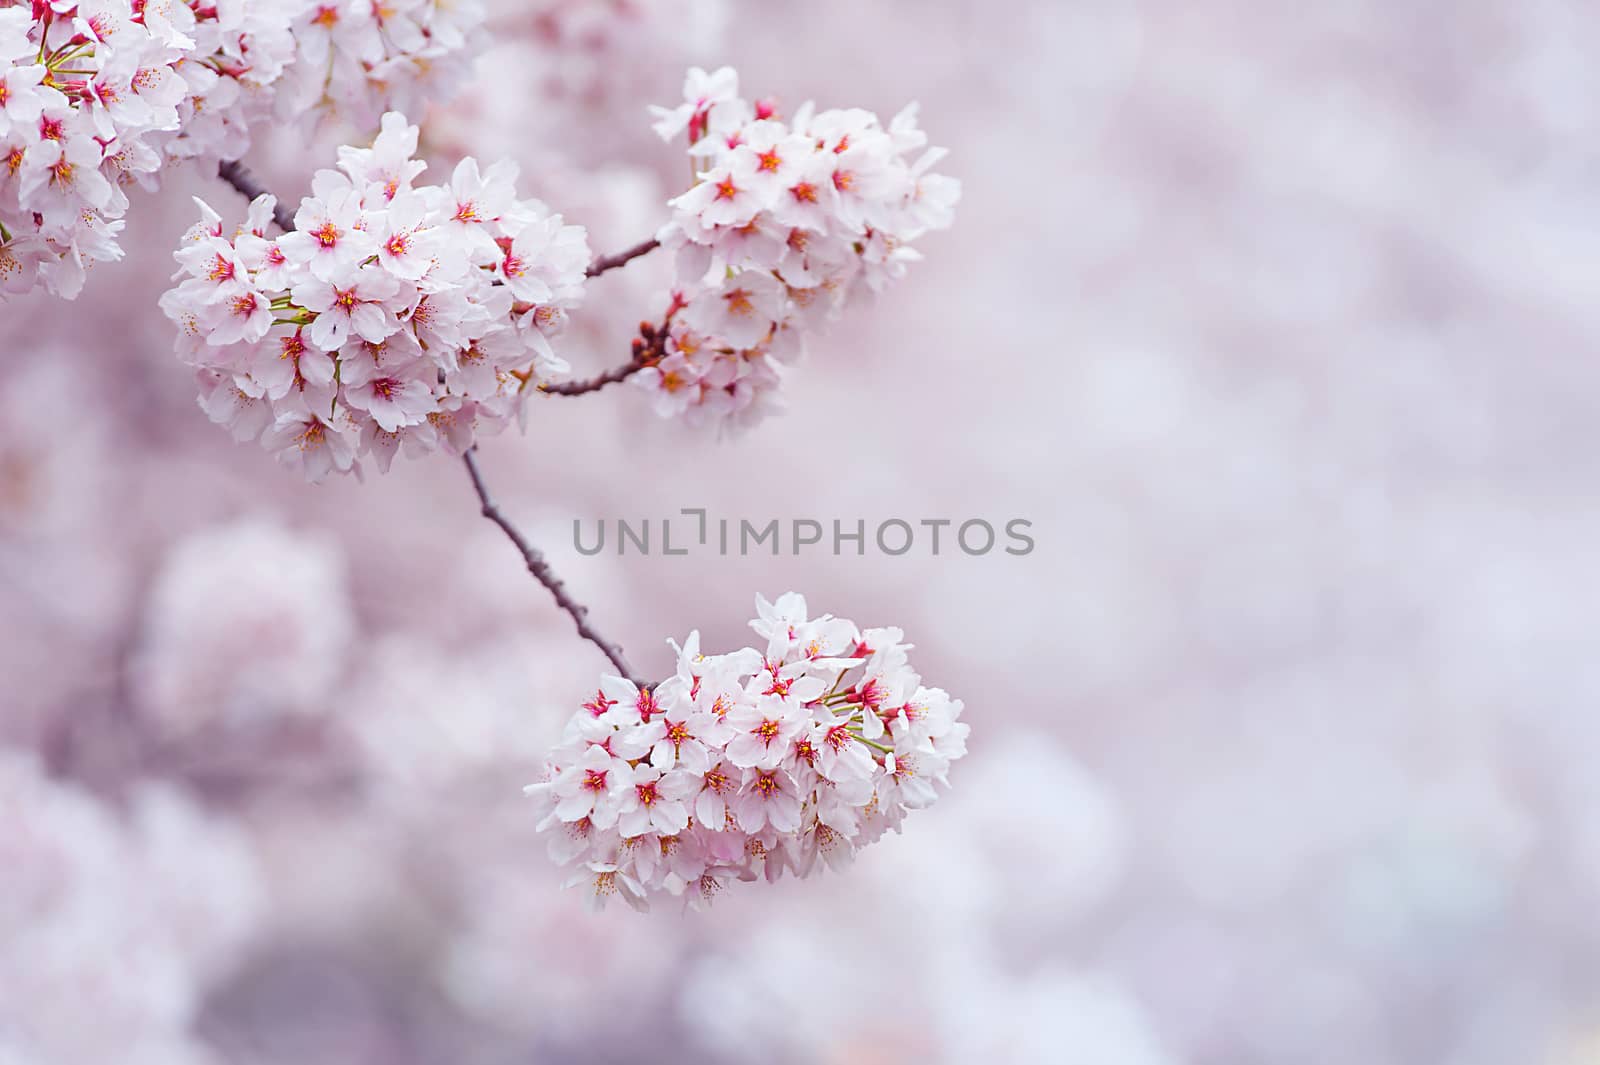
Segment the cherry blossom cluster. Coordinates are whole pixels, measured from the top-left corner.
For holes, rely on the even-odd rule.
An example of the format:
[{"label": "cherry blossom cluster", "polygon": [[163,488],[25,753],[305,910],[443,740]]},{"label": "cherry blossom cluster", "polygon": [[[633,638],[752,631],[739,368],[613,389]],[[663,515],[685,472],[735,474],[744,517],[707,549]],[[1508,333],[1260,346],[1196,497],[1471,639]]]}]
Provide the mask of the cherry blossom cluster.
[{"label": "cherry blossom cluster", "polygon": [[674,108],[654,107],[656,131],[668,140],[686,132],[695,173],[694,186],[671,202],[673,217],[658,235],[664,247],[675,250],[677,275],[665,355],[635,377],[661,414],[737,427],[751,424],[775,409],[784,366],[800,354],[805,333],[834,318],[851,299],[880,291],[921,257],[911,244],[924,233],[949,227],[960,192],[959,181],[930,171],[946,152],[928,146],[911,104],[885,125],[870,110],[817,110],[808,102],[785,121],[771,101],[750,102],[739,95],[737,74],[729,67],[709,74],[695,67],[685,81],[685,102]]},{"label": "cherry blossom cluster", "polygon": [[162,310],[179,326],[178,353],[198,371],[201,407],[239,441],[257,440],[314,482],[333,472],[361,472],[366,457],[386,472],[398,450],[414,456],[440,449],[460,456],[482,432],[496,432],[523,413],[528,395],[569,369],[549,343],[582,297],[589,252],[583,228],[566,224],[540,201],[515,198],[516,166],[503,161],[482,171],[472,157],[460,161],[446,186],[413,185],[427,165],[414,159],[419,130],[391,112],[371,148],[340,148],[338,171],[320,170],[295,216],[295,231],[268,238],[274,200],[269,195],[253,200],[244,226],[231,236],[209,206],[176,253],[180,283],[162,297]]},{"label": "cherry blossom cluster", "polygon": [[157,137],[179,126],[178,108],[189,91],[176,66],[193,51],[194,14],[185,5],[152,5],[145,17],[135,19],[128,3],[86,2],[80,5],[67,3],[0,6],[0,292],[23,293],[40,284],[66,298],[79,294],[87,264],[122,257],[117,238],[128,203],[123,185],[152,176],[163,160]]},{"label": "cherry blossom cluster", "polygon": [[849,862],[857,849],[900,827],[907,811],[931,805],[952,761],[965,755],[968,726],[959,720],[963,705],[941,689],[922,686],[898,628],[865,629],[830,615],[809,619],[804,597],[788,592],[772,604],[759,596],[752,628],[766,643],[719,656],[701,655],[696,632],[679,649],[677,672],[656,686],[640,688],[626,678],[604,677],[593,697],[575,713],[545,767],[543,780],[526,788],[538,804],[541,830],[551,830],[550,854],[559,864],[575,868],[569,886],[585,885],[598,907],[617,894],[640,910],[665,893],[698,908],[733,880],[779,879],[786,871],[802,877]]},{"label": "cherry blossom cluster", "polygon": [[483,0],[296,0],[284,6],[297,12],[291,25],[298,58],[289,75],[279,117],[320,111],[338,113],[361,128],[370,128],[387,109],[414,113],[429,99],[449,95],[470,75],[472,61],[487,41]]},{"label": "cherry blossom cluster", "polygon": [[363,128],[371,128],[380,110],[416,103],[423,91],[445,91],[462,78],[481,39],[484,12],[478,3],[395,0],[381,5],[362,0],[240,0],[224,5],[193,0],[34,0],[29,4],[0,3],[0,292],[23,293],[39,285],[67,299],[80,293],[87,265],[123,256],[117,239],[128,204],[125,186],[136,183],[152,189],[164,164],[172,160],[235,160],[249,148],[251,127],[269,118],[281,121],[339,111]]}]

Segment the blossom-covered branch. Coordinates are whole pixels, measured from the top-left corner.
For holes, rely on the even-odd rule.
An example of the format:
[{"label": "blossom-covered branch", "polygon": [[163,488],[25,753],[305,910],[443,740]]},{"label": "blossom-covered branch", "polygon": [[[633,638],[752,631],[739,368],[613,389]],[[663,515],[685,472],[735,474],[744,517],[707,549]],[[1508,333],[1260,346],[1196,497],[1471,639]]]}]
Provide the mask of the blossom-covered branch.
[{"label": "blossom-covered branch", "polygon": [[[800,595],[757,601],[760,645],[717,657],[700,655],[697,634],[682,646],[676,675],[654,686],[635,678],[618,645],[600,635],[543,555],[495,503],[476,460],[478,436],[526,419],[531,394],[584,395],[630,379],[652,394],[658,411],[740,428],[774,410],[786,362],[851,299],[896,282],[919,256],[910,243],[950,223],[960,184],[931,170],[944,153],[928,147],[912,105],[885,124],[869,111],[799,108],[785,120],[771,103],[741,98],[733,70],[690,71],[681,107],[657,110],[660,135],[686,134],[695,176],[658,236],[610,256],[591,257],[584,232],[538,201],[517,199],[514,165],[462,159],[445,185],[419,186],[418,129],[390,112],[371,148],[340,148],[337,171],[322,170],[292,219],[240,167],[222,167],[222,177],[252,199],[246,225],[230,238],[210,208],[177,254],[183,280],[162,302],[182,331],[178,350],[199,369],[204,410],[241,439],[258,439],[313,480],[373,463],[386,471],[396,452],[460,455],[485,517],[506,535],[536,578],[616,671],[576,713],[532,793],[553,836],[551,852],[600,903],[616,894],[640,908],[664,893],[698,905],[733,880],[774,879],[839,864],[934,799],[951,763],[966,753],[960,701],[920,682],[899,629],[864,629],[832,616],[811,619]],[[563,381],[568,367],[551,345],[589,280],[661,247],[673,253],[675,276],[662,317],[641,323],[627,363],[585,380]],[[270,240],[264,230],[275,216],[286,233]]]},{"label": "blossom-covered branch", "polygon": [[[309,257],[309,276],[303,285],[287,286],[289,295],[262,301],[248,288],[245,308],[232,310],[242,298],[236,294],[227,296],[230,317],[249,319],[259,311],[268,317],[292,315],[277,328],[284,330],[279,360],[293,363],[294,375],[283,393],[304,395],[307,383],[300,366],[316,347],[328,346],[318,335],[317,325],[344,313],[355,349],[334,347],[330,410],[337,412],[341,397],[347,407],[371,399],[364,409],[381,435],[397,436],[396,428],[384,425],[382,405],[400,405],[406,385],[393,375],[395,352],[388,351],[390,337],[369,337],[358,324],[362,286],[376,283],[362,277],[365,271],[387,268],[404,280],[410,273],[406,259],[443,251],[441,244],[425,240],[433,232],[419,212],[403,215],[410,221],[396,225],[392,216],[403,213],[394,206],[401,190],[421,169],[409,158],[415,150],[417,130],[393,114],[385,117],[385,131],[372,150],[345,150],[346,175],[323,172],[317,184],[337,202],[325,205],[311,197],[300,212],[316,222],[304,243],[275,242],[268,247],[260,230],[267,207],[285,233],[302,237],[296,222],[239,164],[225,164],[219,171],[224,180],[252,201],[252,236],[262,245],[241,257],[237,246],[224,243],[219,232],[201,240],[205,280],[233,282],[255,262],[258,273],[286,269],[304,253]],[[541,551],[504,515],[492,497],[475,459],[476,443],[467,443],[461,453],[484,516],[500,528],[521,554],[528,569],[575,622],[579,635],[597,646],[624,678],[634,676],[618,645],[602,637],[587,619],[588,608],[573,600]],[[335,212],[349,208],[355,191],[374,186],[394,190],[384,202],[386,216],[372,232],[383,236],[375,248],[364,244],[350,256],[357,265],[334,258],[341,244],[352,245],[364,228],[350,225]],[[532,256],[521,257],[521,237],[529,230],[520,228],[516,236],[500,236],[493,245],[502,255],[489,284],[518,294],[549,299],[553,287],[526,288],[526,277],[542,269]],[[471,160],[464,162],[444,199],[455,218],[477,216],[479,203],[505,200],[490,190]],[[324,452],[335,465],[339,459],[329,451],[330,424],[322,418],[320,399],[314,412],[292,404],[287,418],[297,435],[299,453]],[[323,272],[351,274],[349,289],[334,280],[331,303],[315,314],[295,313],[303,291],[326,282]],[[656,331],[646,322],[633,349],[636,363],[656,341]],[[550,225],[532,227],[543,242],[566,235],[559,216],[549,216]],[[599,261],[620,265],[651,250],[653,241]],[[525,313],[524,320],[540,324],[539,310],[554,305],[543,303]],[[347,384],[366,382],[371,394],[352,396]],[[467,361],[479,343],[474,341],[466,352],[455,353],[456,364]],[[413,324],[428,295],[409,307]],[[449,366],[437,367],[439,380],[450,381]],[[343,180],[338,192],[326,192]],[[435,372],[430,362],[422,371]],[[363,262],[369,252],[374,262]],[[345,372],[346,358],[353,369]]]},{"label": "blossom-covered branch", "polygon": [[638,686],[644,683],[636,679],[619,646],[603,637],[588,620],[588,608],[576,602],[567,591],[563,580],[556,576],[547,559],[503,513],[489,491],[476,462],[476,447],[466,450],[463,459],[481,505],[481,514],[500,528],[521,554],[529,572],[550,592],[558,605],[573,618],[579,635],[599,648],[620,675]]}]

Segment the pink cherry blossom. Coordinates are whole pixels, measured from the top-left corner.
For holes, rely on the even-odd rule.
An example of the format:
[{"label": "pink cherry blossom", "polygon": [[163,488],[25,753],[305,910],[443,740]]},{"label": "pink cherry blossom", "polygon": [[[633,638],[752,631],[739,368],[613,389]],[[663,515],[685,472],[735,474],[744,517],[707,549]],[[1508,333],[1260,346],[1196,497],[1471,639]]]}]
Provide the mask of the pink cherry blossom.
[{"label": "pink cherry blossom", "polygon": [[[260,432],[263,444],[314,480],[335,472],[361,473],[365,457],[386,472],[396,454],[462,453],[479,437],[518,421],[530,395],[568,370],[552,345],[567,315],[582,300],[590,255],[584,232],[538,201],[516,199],[512,168],[496,165],[482,172],[471,158],[456,166],[450,188],[413,185],[421,170],[407,154],[417,143],[416,128],[391,113],[374,148],[340,152],[340,170],[319,171],[296,213],[296,230],[267,239],[270,197],[252,202],[245,227],[229,238],[218,214],[202,204],[202,219],[175,254],[178,284],[162,298],[162,310],[179,328],[177,351],[184,360],[207,371],[205,411],[242,440]],[[215,374],[231,376],[231,389]]]},{"label": "pink cherry blossom", "polygon": [[801,876],[847,864],[855,850],[901,824],[906,812],[933,802],[952,762],[964,756],[967,725],[959,720],[963,705],[939,689],[925,687],[911,667],[895,629],[860,629],[846,619],[809,616],[804,598],[790,592],[773,603],[759,597],[752,627],[767,645],[718,656],[702,655],[697,632],[682,643],[676,673],[653,687],[607,676],[571,718],[562,741],[549,755],[541,781],[525,789],[535,802],[540,828],[552,831],[551,857],[575,870],[571,883],[588,887],[596,905],[617,893],[638,908],[665,894],[699,905],[729,880],[775,879],[788,872]]},{"label": "pink cherry blossom", "polygon": [[[414,0],[383,6],[334,0],[286,3],[275,0],[239,0],[226,4],[179,3],[168,0],[56,2],[0,5],[0,235],[0,293],[22,292],[40,286],[69,300],[78,294],[88,265],[122,257],[118,236],[129,202],[123,188],[135,184],[154,190],[170,163],[196,159],[209,167],[245,155],[255,130],[267,124],[312,124],[335,112],[359,128],[371,128],[389,108],[415,107],[448,93],[462,80],[483,38],[484,9],[476,0]],[[369,253],[359,236],[333,241],[339,218],[301,221],[305,236],[284,249],[297,261],[313,261],[319,277]],[[414,134],[409,146],[389,135],[362,157],[361,182],[380,183],[390,197],[407,186],[419,163],[395,160],[415,150]],[[419,260],[412,258],[397,273],[415,273]]]},{"label": "pink cherry blossom", "polygon": [[667,350],[634,383],[651,394],[656,412],[722,428],[744,428],[781,409],[782,365],[800,356],[805,335],[833,321],[853,298],[881,291],[919,257],[913,241],[950,225],[961,188],[955,179],[930,172],[944,152],[926,147],[913,104],[884,125],[874,113],[860,109],[818,111],[806,103],[785,120],[771,104],[754,105],[738,96],[738,77],[729,67],[712,73],[694,69],[686,81],[682,105],[654,110],[656,131],[669,140],[686,131],[696,175],[691,187],[670,202],[674,215],[658,236],[676,258],[677,276],[673,298],[687,309],[670,320]]}]

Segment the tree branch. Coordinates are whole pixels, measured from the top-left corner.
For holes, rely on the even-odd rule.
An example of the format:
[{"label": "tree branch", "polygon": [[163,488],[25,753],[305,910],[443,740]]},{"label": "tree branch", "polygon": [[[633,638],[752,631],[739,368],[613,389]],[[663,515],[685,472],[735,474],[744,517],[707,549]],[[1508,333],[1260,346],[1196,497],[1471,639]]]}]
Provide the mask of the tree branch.
[{"label": "tree branch", "polygon": [[586,379],[563,382],[541,386],[541,391],[552,395],[571,396],[581,395],[601,390],[609,385],[623,381],[648,366],[648,362],[636,360]]},{"label": "tree branch", "polygon": [[[230,185],[248,200],[253,201],[260,196],[268,194],[245,166],[237,160],[222,163],[219,167],[219,177]],[[281,200],[274,205],[273,219],[284,232],[294,231],[293,214]]]},{"label": "tree branch", "polygon": [[595,645],[606,657],[622,677],[632,680],[637,686],[646,687],[645,683],[636,679],[619,646],[601,636],[588,621],[588,608],[576,602],[567,592],[563,581],[555,575],[544,555],[505,517],[491,496],[477,464],[475,444],[464,453],[463,460],[480,502],[482,515],[500,528],[521,554],[530,573],[551,593],[557,604],[573,618],[579,636]]},{"label": "tree branch", "polygon": [[592,278],[611,270],[625,265],[629,262],[650,252],[659,247],[659,242],[655,237],[615,254],[597,257],[587,270],[586,275]]},{"label": "tree branch", "polygon": [[601,390],[611,384],[623,381],[642,370],[655,365],[667,356],[665,346],[673,318],[683,305],[676,294],[660,326],[646,320],[640,323],[638,336],[632,341],[630,362],[590,378],[541,386],[541,391],[551,395],[576,396]]}]

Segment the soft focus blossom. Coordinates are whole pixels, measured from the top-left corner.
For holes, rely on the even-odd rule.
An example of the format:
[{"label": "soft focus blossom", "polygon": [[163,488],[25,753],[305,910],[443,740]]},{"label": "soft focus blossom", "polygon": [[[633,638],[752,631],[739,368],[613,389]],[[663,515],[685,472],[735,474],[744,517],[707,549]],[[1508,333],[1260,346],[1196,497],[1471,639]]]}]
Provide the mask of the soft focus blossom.
[{"label": "soft focus blossom", "polygon": [[297,51],[279,107],[280,116],[322,111],[337,113],[359,127],[373,125],[386,110],[417,111],[428,98],[449,95],[468,75],[473,57],[486,41],[484,4],[479,0],[401,0],[380,4],[364,0],[297,0],[286,7],[295,13],[289,26]]},{"label": "soft focus blossom", "polygon": [[23,753],[0,750],[0,866],[7,872],[0,898],[0,938],[7,944],[0,970],[0,1061],[76,1065],[116,1059],[146,1065],[210,1062],[213,1057],[192,1029],[209,988],[234,963],[262,909],[259,870],[248,843],[230,826],[205,815],[180,794],[158,786],[141,790],[127,810],[115,810],[70,785],[48,779],[36,760]]},{"label": "soft focus blossom", "polygon": [[237,722],[287,713],[326,713],[333,686],[347,660],[347,649],[355,628],[343,556],[323,538],[292,531],[265,519],[251,519],[197,532],[174,546],[155,578],[141,630],[141,644],[133,665],[140,705],[165,727],[179,734],[215,718]]},{"label": "soft focus blossom", "polygon": [[[686,65],[722,51],[733,2],[726,0],[487,0],[487,42],[481,54],[480,70],[492,72],[493,92],[458,94],[428,134],[435,146],[455,154],[514,155],[526,166],[542,170],[559,160],[580,165],[586,170],[623,161],[640,162],[648,156],[637,122],[641,101],[650,99],[666,82],[679,80]],[[502,121],[501,108],[514,100],[516,123]]]}]

